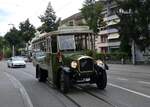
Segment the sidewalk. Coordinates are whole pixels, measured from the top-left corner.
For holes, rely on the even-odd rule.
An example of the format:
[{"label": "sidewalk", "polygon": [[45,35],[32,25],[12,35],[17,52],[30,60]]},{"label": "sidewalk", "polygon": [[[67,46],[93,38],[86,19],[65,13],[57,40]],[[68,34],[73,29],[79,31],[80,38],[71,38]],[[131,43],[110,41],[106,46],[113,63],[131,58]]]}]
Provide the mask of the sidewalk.
[{"label": "sidewalk", "polygon": [[23,96],[21,94],[20,89],[15,86],[14,85],[6,72],[4,68],[5,68],[4,62],[0,61],[0,107],[29,107],[25,102]]}]

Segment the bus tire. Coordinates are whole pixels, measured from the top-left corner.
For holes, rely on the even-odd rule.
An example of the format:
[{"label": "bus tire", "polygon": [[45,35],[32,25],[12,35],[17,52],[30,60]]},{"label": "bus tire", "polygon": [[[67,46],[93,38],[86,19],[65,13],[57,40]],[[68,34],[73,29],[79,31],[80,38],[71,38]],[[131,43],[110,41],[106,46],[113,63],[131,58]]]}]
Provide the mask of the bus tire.
[{"label": "bus tire", "polygon": [[39,79],[38,77],[39,81],[40,82],[44,82],[45,83],[47,79],[47,73],[44,69],[43,71],[40,67],[39,75]]},{"label": "bus tire", "polygon": [[103,70],[101,75],[98,74],[96,80],[97,87],[102,90],[104,90],[106,88],[107,82],[107,75],[105,70]]},{"label": "bus tire", "polygon": [[39,78],[39,66],[37,64],[36,69],[36,78]]}]

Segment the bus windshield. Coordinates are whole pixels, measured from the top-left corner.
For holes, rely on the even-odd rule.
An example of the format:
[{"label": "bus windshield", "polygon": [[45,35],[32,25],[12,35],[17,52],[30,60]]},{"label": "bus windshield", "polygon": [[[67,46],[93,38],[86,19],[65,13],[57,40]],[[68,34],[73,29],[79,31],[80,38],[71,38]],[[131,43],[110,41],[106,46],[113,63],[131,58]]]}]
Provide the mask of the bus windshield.
[{"label": "bus windshield", "polygon": [[74,35],[68,35],[66,36],[58,36],[59,49],[62,50],[76,50],[75,42]]}]

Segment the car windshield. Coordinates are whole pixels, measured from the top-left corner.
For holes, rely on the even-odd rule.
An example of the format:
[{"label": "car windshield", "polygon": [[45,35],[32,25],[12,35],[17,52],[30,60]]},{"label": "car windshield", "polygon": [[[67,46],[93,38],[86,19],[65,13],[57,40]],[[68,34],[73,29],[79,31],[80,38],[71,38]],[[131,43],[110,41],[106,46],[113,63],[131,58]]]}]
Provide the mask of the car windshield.
[{"label": "car windshield", "polygon": [[11,59],[14,61],[23,61],[25,60],[21,57],[15,57]]}]

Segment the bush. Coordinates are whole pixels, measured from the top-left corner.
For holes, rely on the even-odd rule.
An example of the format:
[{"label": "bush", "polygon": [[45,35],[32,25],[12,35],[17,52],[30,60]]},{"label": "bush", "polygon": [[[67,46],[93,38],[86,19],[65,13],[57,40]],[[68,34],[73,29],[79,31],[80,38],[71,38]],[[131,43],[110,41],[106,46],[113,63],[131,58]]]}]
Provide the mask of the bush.
[{"label": "bush", "polygon": [[108,60],[117,61],[121,61],[122,58],[125,60],[130,58],[127,53],[123,52],[119,52],[107,53],[98,53],[94,51],[90,50],[88,50],[87,49],[86,54],[94,58],[95,59]]},{"label": "bush", "polygon": [[8,58],[12,56],[12,52],[10,48],[6,48],[5,51],[5,58]]},{"label": "bush", "polygon": [[121,60],[122,58],[127,59],[129,58],[127,53],[122,52],[118,52],[116,53],[96,53],[94,57],[96,59],[109,60]]}]

